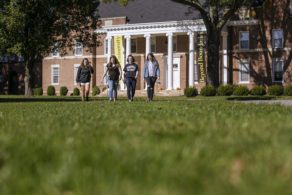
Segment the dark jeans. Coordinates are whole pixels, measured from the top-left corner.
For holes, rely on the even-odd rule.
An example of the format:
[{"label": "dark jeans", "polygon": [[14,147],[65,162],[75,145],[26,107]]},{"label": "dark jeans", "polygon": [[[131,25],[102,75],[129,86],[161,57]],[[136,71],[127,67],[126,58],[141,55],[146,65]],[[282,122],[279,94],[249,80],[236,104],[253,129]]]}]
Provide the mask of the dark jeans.
[{"label": "dark jeans", "polygon": [[152,101],[153,99],[154,93],[154,89],[155,83],[157,79],[157,77],[147,77],[145,78],[147,85],[147,94],[148,100]]},{"label": "dark jeans", "polygon": [[134,78],[128,77],[126,78],[127,92],[128,100],[133,100],[135,94],[136,84],[136,79]]}]

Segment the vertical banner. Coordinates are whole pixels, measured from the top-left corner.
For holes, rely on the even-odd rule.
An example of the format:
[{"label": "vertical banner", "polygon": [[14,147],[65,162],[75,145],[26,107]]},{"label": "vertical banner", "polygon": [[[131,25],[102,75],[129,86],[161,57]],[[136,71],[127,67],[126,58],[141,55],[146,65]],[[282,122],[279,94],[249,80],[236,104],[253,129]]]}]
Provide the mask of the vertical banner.
[{"label": "vertical banner", "polygon": [[[122,70],[123,70],[125,64],[124,49],[123,40],[123,36],[115,36],[114,39],[114,52],[117,58],[120,63]],[[124,84],[123,82],[119,83],[121,84],[121,89],[124,89]]]},{"label": "vertical banner", "polygon": [[199,77],[199,82],[201,83],[205,83],[206,81],[206,58],[205,53],[206,38],[206,34],[202,32],[200,32],[199,34],[198,32],[197,43],[198,41],[197,48],[197,58]]}]

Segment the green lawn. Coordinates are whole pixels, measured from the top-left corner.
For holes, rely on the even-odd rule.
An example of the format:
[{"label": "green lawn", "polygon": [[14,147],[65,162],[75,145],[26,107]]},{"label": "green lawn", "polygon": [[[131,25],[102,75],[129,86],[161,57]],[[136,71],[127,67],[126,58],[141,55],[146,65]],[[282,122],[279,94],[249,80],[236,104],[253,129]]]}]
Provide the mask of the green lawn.
[{"label": "green lawn", "polygon": [[64,98],[62,102],[55,98],[26,99],[10,97],[14,101],[8,102],[9,98],[2,96],[0,100],[0,195],[193,195],[197,194],[216,195],[236,195],[240,194],[255,195],[292,194],[292,107],[284,107],[277,105],[250,105],[227,101],[223,98],[201,98],[187,99],[183,97],[173,98],[161,98],[149,104],[145,102],[145,97],[129,104],[124,98],[115,103],[100,99],[84,103],[77,101],[73,98]]}]

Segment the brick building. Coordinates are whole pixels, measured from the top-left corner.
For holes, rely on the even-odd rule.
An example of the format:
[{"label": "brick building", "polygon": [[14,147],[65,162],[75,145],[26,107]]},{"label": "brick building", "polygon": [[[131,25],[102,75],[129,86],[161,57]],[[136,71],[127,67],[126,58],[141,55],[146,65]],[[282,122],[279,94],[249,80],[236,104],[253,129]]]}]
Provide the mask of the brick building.
[{"label": "brick building", "polygon": [[[65,56],[60,56],[58,52],[54,52],[43,60],[42,73],[42,84],[45,94],[48,85],[54,85],[58,92],[60,86],[67,86],[71,92],[76,86],[75,80],[77,68],[84,57],[88,58],[94,67],[95,71],[92,82],[92,86],[100,86],[104,84],[101,78],[105,70],[105,66],[112,54],[118,55],[123,66],[127,54],[133,54],[139,66],[140,71],[137,89],[144,89],[142,74],[143,67],[146,55],[150,52],[154,53],[160,65],[161,73],[161,83],[156,86],[158,90],[170,90],[183,89],[189,86],[195,86],[199,88],[203,85],[206,75],[206,59],[207,55],[205,51],[206,30],[199,13],[193,8],[167,0],[135,0],[126,7],[120,6],[116,3],[105,4],[101,3],[99,10],[102,23],[102,28],[96,30],[101,44],[95,48],[86,48],[80,43],[76,42],[75,47]],[[292,27],[291,9],[292,5],[291,0],[267,0],[264,6],[265,12],[256,14],[261,17],[256,18],[255,10],[247,9],[243,7],[233,19],[226,26],[221,33],[222,37],[220,71],[220,81],[223,85],[228,83],[245,85],[251,87],[257,84],[269,85],[275,83],[287,84],[291,82],[292,67],[291,63]]]}]

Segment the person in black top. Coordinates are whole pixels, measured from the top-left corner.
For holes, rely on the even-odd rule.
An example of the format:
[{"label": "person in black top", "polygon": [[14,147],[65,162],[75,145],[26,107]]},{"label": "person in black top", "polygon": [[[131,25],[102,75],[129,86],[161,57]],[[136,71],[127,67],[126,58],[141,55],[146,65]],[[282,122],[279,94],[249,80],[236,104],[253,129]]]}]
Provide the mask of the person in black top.
[{"label": "person in black top", "polygon": [[106,67],[107,67],[107,69],[104,75],[102,81],[106,75],[107,77],[107,83],[109,87],[109,93],[108,93],[110,102],[111,101],[116,101],[117,97],[117,90],[119,82],[121,79],[122,74],[121,73],[121,67],[119,62],[116,56],[112,55],[110,58],[110,60]]},{"label": "person in black top", "polygon": [[76,81],[80,86],[81,87],[82,101],[86,100],[86,101],[90,100],[88,99],[90,88],[91,75],[94,73],[93,67],[89,64],[89,62],[87,58],[84,58],[81,63],[81,64],[78,69],[76,79]]},{"label": "person in black top", "polygon": [[127,87],[127,91],[128,101],[131,102],[132,102],[135,94],[136,84],[136,82],[138,74],[138,66],[135,62],[135,58],[131,55],[128,55],[127,59],[127,63],[129,64],[126,64],[123,70],[124,72]]}]

